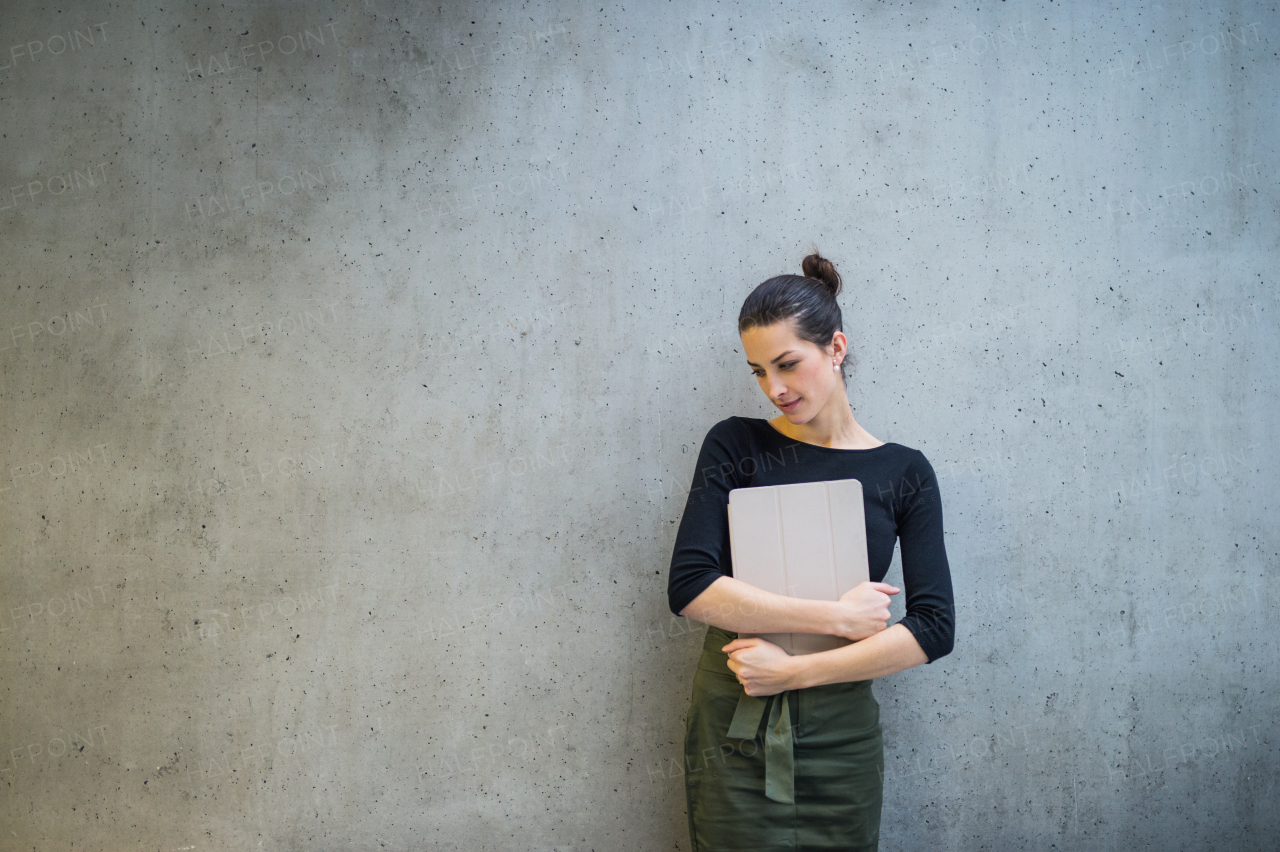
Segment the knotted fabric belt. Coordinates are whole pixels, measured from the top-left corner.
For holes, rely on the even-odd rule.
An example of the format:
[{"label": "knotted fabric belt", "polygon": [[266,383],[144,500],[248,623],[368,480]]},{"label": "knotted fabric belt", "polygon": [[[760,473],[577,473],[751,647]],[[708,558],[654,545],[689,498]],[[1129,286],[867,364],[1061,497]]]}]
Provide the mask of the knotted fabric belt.
[{"label": "knotted fabric belt", "polygon": [[738,739],[755,739],[760,723],[767,709],[769,713],[765,736],[766,798],[782,803],[794,804],[794,768],[793,735],[789,707],[789,689],[767,697],[750,696],[744,692],[740,697],[727,733],[728,737]]}]

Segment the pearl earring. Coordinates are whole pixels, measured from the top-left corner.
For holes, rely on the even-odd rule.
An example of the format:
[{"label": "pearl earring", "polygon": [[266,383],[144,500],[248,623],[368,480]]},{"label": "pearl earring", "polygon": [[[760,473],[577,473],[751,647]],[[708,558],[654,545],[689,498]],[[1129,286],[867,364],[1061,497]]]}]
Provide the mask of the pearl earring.
[{"label": "pearl earring", "polygon": [[838,371],[839,367],[836,361],[833,360],[833,370],[834,370]]}]

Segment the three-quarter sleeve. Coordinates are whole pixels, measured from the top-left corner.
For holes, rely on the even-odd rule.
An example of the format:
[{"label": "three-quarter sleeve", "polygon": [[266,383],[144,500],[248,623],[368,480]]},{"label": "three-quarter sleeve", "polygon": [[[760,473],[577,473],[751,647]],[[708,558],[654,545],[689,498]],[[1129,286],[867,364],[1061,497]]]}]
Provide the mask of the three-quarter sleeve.
[{"label": "three-quarter sleeve", "polygon": [[738,444],[731,431],[734,425],[730,418],[711,426],[701,445],[691,485],[677,533],[669,570],[668,595],[670,610],[677,615],[719,577],[732,574],[727,508],[729,490],[739,487],[735,448]]},{"label": "three-quarter sleeve", "polygon": [[908,468],[901,484],[900,498],[904,507],[898,523],[902,570],[906,594],[906,614],[899,622],[910,630],[931,663],[953,649],[955,617],[952,584],[944,543],[942,503],[935,474],[925,455],[917,450],[917,457]]}]

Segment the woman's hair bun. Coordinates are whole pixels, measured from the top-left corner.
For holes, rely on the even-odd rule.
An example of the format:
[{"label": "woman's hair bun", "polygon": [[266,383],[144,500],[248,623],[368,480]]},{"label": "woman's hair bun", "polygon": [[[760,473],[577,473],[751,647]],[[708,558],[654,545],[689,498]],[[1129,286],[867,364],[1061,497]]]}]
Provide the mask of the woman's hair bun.
[{"label": "woman's hair bun", "polygon": [[842,280],[833,263],[819,254],[816,249],[811,254],[804,258],[802,265],[802,271],[805,277],[811,278],[822,282],[830,288],[832,297],[838,296],[842,286]]}]

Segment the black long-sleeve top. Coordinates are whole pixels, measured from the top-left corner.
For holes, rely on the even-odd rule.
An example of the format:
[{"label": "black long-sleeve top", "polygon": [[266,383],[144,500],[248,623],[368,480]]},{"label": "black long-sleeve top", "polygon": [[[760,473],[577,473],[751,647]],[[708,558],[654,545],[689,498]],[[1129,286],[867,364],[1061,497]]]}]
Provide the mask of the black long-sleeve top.
[{"label": "black long-sleeve top", "polygon": [[733,576],[727,511],[729,491],[733,488],[857,478],[863,486],[870,580],[883,581],[892,560],[895,538],[899,541],[907,612],[899,622],[909,629],[931,662],[952,651],[955,616],[950,572],[944,545],[942,505],[935,473],[922,451],[891,442],[869,449],[837,449],[799,442],[780,433],[764,419],[733,416],[712,425],[701,446],[692,483],[677,534],[670,567],[668,593],[670,610],[677,615],[720,576]]}]

